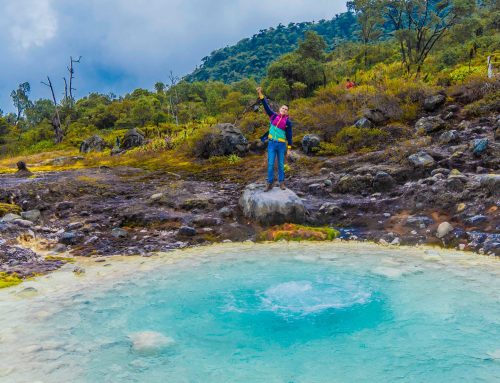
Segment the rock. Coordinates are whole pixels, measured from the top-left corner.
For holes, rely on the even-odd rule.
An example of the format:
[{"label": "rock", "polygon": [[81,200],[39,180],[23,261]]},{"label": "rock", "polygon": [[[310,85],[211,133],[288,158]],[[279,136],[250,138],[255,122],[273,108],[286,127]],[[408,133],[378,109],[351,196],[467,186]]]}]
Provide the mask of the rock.
[{"label": "rock", "polygon": [[27,167],[26,163],[23,161],[18,161],[17,164],[16,163],[18,169],[15,175],[18,177],[28,177],[32,175],[32,174]]},{"label": "rock", "polygon": [[33,222],[37,222],[40,218],[41,217],[41,213],[40,210],[36,209],[35,209],[24,212],[21,212],[21,217],[26,220]]},{"label": "rock", "polygon": [[83,240],[83,236],[81,233],[73,232],[69,232],[71,231],[67,232],[64,232],[59,239],[59,243],[61,243],[67,245],[75,245],[79,243]]},{"label": "rock", "polygon": [[275,225],[283,223],[304,223],[306,210],[302,201],[294,192],[288,189],[282,190],[278,188],[274,188],[268,192],[264,192],[264,185],[256,184],[250,184],[245,188],[244,192],[239,201],[240,206],[245,216],[258,222],[264,225]]},{"label": "rock", "polygon": [[476,156],[480,156],[484,153],[485,153],[488,147],[489,141],[487,138],[480,138],[482,139],[477,139],[473,140],[471,147],[472,153]]},{"label": "rock", "polygon": [[428,97],[424,100],[423,107],[425,111],[429,112],[433,112],[445,103],[446,99],[445,95],[439,94],[436,95]]},{"label": "rock", "polygon": [[434,175],[439,174],[448,175],[450,172],[450,170],[445,168],[438,168],[431,171],[431,176],[436,176]]},{"label": "rock", "polygon": [[325,179],[323,182],[326,187],[331,187],[333,183],[332,182],[330,179]]},{"label": "rock", "polygon": [[84,157],[78,156],[61,156],[63,157],[58,157],[52,160],[50,160],[44,163],[45,164],[49,165],[58,166],[72,165],[79,161],[84,160]]},{"label": "rock", "polygon": [[488,217],[483,215],[475,215],[475,216],[468,218],[464,221],[468,224],[474,226],[488,221]]},{"label": "rock", "polygon": [[445,237],[447,235],[452,232],[454,228],[453,227],[450,223],[446,222],[441,222],[443,223],[440,223],[437,229],[436,236],[437,238],[441,239]]},{"label": "rock", "polygon": [[85,225],[81,222],[72,222],[68,224],[66,228],[67,231],[71,231],[79,229],[83,227]]},{"label": "rock", "polygon": [[341,178],[338,182],[335,188],[339,193],[358,193],[365,192],[371,189],[373,183],[374,177],[369,174],[364,175],[346,175]]},{"label": "rock", "polygon": [[360,128],[367,128],[365,129],[373,128],[374,125],[373,124],[368,118],[364,117],[363,117],[354,123],[355,127]]},{"label": "rock", "polygon": [[83,153],[88,153],[93,151],[96,152],[102,152],[107,146],[106,142],[101,137],[97,135],[94,135],[89,138],[88,139],[83,141],[80,145],[80,152]]},{"label": "rock", "polygon": [[314,183],[309,185],[308,184],[308,189],[309,193],[317,195],[323,194],[322,193],[324,189],[324,184],[318,183]]},{"label": "rock", "polygon": [[173,339],[167,337],[160,333],[152,331],[144,331],[130,334],[129,338],[132,343],[132,350],[140,354],[150,355],[155,354],[159,352],[163,349],[175,343]]},{"label": "rock", "polygon": [[197,227],[215,227],[221,225],[221,220],[218,218],[213,217],[209,216],[200,216],[193,219],[193,222],[191,223]]},{"label": "rock", "polygon": [[62,211],[66,210],[71,209],[74,207],[74,203],[70,201],[65,201],[58,203],[56,206],[56,210],[61,211]]},{"label": "rock", "polygon": [[164,194],[162,193],[157,193],[150,196],[150,198],[151,201],[156,201],[161,200],[164,196]]},{"label": "rock", "polygon": [[448,190],[459,193],[463,191],[464,189],[464,184],[461,178],[459,177],[449,177],[446,181],[446,186]]},{"label": "rock", "polygon": [[408,157],[408,159],[412,165],[416,168],[428,168],[434,166],[435,162],[433,158],[428,153],[424,151],[421,151]]},{"label": "rock", "polygon": [[456,130],[450,130],[442,133],[439,138],[439,142],[442,144],[448,144],[457,142],[459,138],[458,133]]},{"label": "rock", "polygon": [[221,217],[226,218],[232,217],[234,213],[233,209],[229,207],[224,207],[219,210],[219,215],[220,213]]},{"label": "rock", "polygon": [[302,148],[304,153],[308,155],[314,154],[319,148],[320,146],[321,140],[318,135],[312,134],[308,134],[303,137],[302,142]]},{"label": "rock", "polygon": [[0,244],[0,264],[8,264],[13,265],[30,262],[38,262],[41,258],[34,252],[30,249],[28,249],[18,246],[11,246],[4,244]]},{"label": "rock", "polygon": [[388,120],[388,118],[384,112],[382,110],[378,109],[368,109],[363,112],[363,116],[375,124],[379,124],[384,122]]},{"label": "rock", "polygon": [[14,220],[18,220],[23,218],[20,215],[12,213],[9,213],[5,215],[0,219],[0,222],[13,222]]},{"label": "rock", "polygon": [[489,175],[485,175],[481,176],[480,181],[480,187],[487,190],[490,193],[495,196],[500,196],[500,174],[487,174]]},{"label": "rock", "polygon": [[135,128],[128,131],[127,131],[121,141],[120,148],[122,150],[126,150],[143,145],[145,143],[145,139],[143,134]]},{"label": "rock", "polygon": [[426,134],[432,133],[441,129],[445,127],[446,125],[445,121],[440,118],[441,117],[435,116],[431,116],[427,117],[423,117],[418,120],[415,125],[415,129],[418,131],[422,131]]},{"label": "rock", "polygon": [[423,216],[409,216],[406,220],[406,225],[412,227],[423,229],[429,226],[434,224],[434,220],[429,217]]},{"label": "rock", "polygon": [[324,202],[326,203],[322,204],[318,211],[320,215],[329,216],[329,217],[334,216],[340,216],[344,213],[342,209],[336,204],[331,202]]},{"label": "rock", "polygon": [[197,233],[196,229],[192,227],[186,226],[181,226],[178,231],[177,233],[179,236],[188,237],[192,237],[196,235]]},{"label": "rock", "polygon": [[35,224],[31,221],[22,219],[16,219],[12,221],[12,223],[18,226],[20,226],[26,228],[32,227]]},{"label": "rock", "polygon": [[79,266],[75,266],[73,270],[73,273],[77,275],[81,275],[85,273],[85,269],[83,267]]},{"label": "rock", "polygon": [[248,151],[248,141],[239,129],[235,125],[228,123],[221,123],[212,127],[212,132],[208,133],[197,142],[194,150],[196,157],[207,159],[214,156],[225,156],[233,154],[240,156],[246,155]]},{"label": "rock", "polygon": [[125,238],[128,236],[128,232],[126,230],[119,228],[113,228],[111,231],[111,235],[115,238]]},{"label": "rock", "polygon": [[395,185],[395,181],[393,177],[387,173],[382,171],[378,171],[380,172],[377,172],[373,180],[373,187],[374,191],[379,192],[385,192],[389,191],[394,188]]}]

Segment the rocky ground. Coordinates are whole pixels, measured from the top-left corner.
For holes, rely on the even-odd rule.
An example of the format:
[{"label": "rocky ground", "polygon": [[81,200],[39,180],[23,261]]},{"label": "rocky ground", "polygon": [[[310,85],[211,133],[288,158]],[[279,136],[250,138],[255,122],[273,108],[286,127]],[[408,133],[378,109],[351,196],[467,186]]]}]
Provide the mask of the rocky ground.
[{"label": "rocky ground", "polygon": [[[343,238],[365,239],[387,244],[433,244],[500,256],[500,221],[499,217],[500,177],[498,173],[500,161],[500,117],[496,115],[463,121],[457,107],[450,106],[424,116],[415,123],[416,138],[383,151],[329,158],[310,157],[298,150],[292,157],[290,166],[307,163],[287,179],[287,186],[297,194],[275,190],[264,195],[256,185],[251,193],[259,193],[255,200],[239,202],[247,186],[245,182],[218,181],[202,175],[177,174],[126,167],[105,167],[33,174],[0,175],[0,201],[19,205],[23,211],[10,212],[4,211],[0,220],[0,272],[16,273],[23,277],[50,271],[67,262],[67,256],[95,257],[97,261],[108,255],[123,254],[151,255],[156,252],[215,242],[254,240],[263,227],[289,221],[315,226],[329,226],[342,229]],[[312,143],[309,139],[303,152],[308,152]],[[274,214],[259,216],[263,209]]]}]

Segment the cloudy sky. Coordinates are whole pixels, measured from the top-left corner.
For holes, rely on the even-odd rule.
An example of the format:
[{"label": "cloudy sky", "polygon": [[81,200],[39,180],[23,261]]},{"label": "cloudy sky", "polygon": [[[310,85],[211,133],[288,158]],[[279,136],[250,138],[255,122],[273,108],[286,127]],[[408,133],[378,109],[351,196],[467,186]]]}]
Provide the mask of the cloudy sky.
[{"label": "cloudy sky", "polygon": [[82,56],[81,64],[76,65],[75,96],[80,97],[92,91],[121,94],[139,87],[152,88],[156,81],[166,81],[170,69],[179,77],[188,73],[199,63],[201,58],[218,48],[233,44],[239,40],[252,35],[262,29],[282,23],[309,21],[332,18],[335,14],[345,11],[345,0],[277,0],[271,1],[225,0],[9,0],[0,0],[0,110],[13,111],[9,94],[19,83],[27,81],[32,85],[31,98],[49,97],[48,89],[39,82],[50,75],[60,99],[64,86],[63,78],[70,57]]}]

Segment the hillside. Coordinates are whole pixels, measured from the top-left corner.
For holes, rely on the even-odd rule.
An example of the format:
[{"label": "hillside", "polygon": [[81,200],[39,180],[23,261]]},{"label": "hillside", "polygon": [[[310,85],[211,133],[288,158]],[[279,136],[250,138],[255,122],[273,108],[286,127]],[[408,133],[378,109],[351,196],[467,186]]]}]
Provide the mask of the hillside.
[{"label": "hillside", "polygon": [[217,80],[229,83],[252,77],[259,80],[265,76],[268,65],[279,57],[296,49],[298,45],[299,40],[303,38],[306,31],[312,30],[322,36],[326,42],[329,50],[339,43],[353,38],[353,33],[356,26],[356,18],[352,13],[347,12],[336,16],[330,20],[323,20],[316,22],[291,23],[287,26],[281,25],[263,30],[249,38],[245,38],[234,45],[219,49],[213,52],[208,56],[203,58],[201,66],[185,77],[188,82],[198,81]]}]

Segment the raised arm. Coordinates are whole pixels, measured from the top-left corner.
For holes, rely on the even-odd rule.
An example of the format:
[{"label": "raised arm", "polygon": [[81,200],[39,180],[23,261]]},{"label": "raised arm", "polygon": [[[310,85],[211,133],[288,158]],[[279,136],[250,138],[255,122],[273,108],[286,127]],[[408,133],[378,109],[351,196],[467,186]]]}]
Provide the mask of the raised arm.
[{"label": "raised arm", "polygon": [[265,97],[262,92],[262,88],[258,86],[257,90],[259,97],[259,98],[261,101],[267,114],[271,117],[277,114],[270,108],[270,107]]}]

